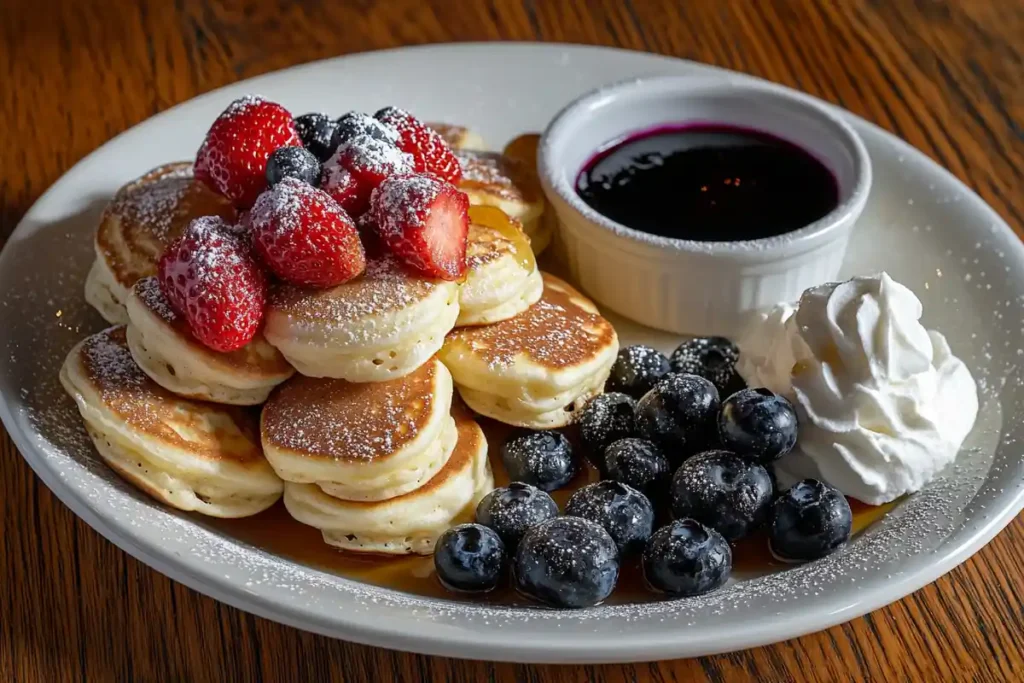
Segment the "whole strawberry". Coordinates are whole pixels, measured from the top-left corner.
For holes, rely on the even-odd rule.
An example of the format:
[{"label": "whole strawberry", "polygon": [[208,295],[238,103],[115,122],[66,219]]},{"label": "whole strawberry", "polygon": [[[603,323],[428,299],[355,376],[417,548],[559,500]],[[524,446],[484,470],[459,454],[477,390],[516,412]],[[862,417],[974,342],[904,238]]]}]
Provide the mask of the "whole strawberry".
[{"label": "whole strawberry", "polygon": [[200,342],[217,351],[226,352],[241,348],[251,341],[261,324],[266,296],[266,279],[245,238],[219,217],[209,216],[193,220],[181,236],[166,249],[160,260],[158,271],[161,289],[172,306],[187,319],[193,334]]},{"label": "whole strawberry", "polygon": [[413,156],[415,163],[415,171],[419,173],[431,173],[452,184],[458,184],[462,176],[461,165],[443,137],[407,112],[396,107],[388,107],[375,113],[375,118],[394,129],[399,135],[398,147]]},{"label": "whole strawberry", "polygon": [[361,274],[365,268],[365,255],[355,223],[328,194],[295,178],[287,177],[259,196],[249,216],[249,224],[254,247],[264,264],[281,279],[302,286],[326,288],[341,284]]},{"label": "whole strawberry", "polygon": [[214,122],[197,154],[195,164],[195,177],[229,199],[239,209],[249,208],[266,186],[265,170],[268,158],[276,149],[288,146],[301,148],[302,144],[290,113],[280,105],[257,96],[249,95],[232,102]]},{"label": "whole strawberry", "polygon": [[466,268],[466,252],[469,224],[468,211],[469,201],[467,195],[440,178],[429,174],[408,174],[388,177],[373,192],[371,207],[381,241],[408,266],[425,276],[447,280],[457,280],[464,275]]}]

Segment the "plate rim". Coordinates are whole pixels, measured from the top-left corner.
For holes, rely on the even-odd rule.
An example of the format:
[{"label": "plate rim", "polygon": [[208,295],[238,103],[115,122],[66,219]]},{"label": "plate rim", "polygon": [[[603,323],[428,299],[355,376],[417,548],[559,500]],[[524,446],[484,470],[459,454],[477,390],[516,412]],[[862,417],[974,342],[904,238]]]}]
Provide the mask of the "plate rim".
[{"label": "plate rim", "polygon": [[[428,629],[401,632],[340,611],[330,620],[308,608],[291,605],[217,581],[172,556],[156,552],[159,548],[139,542],[136,535],[96,513],[79,491],[47,466],[46,458],[31,441],[31,433],[20,429],[7,396],[0,394],[0,417],[19,453],[55,496],[100,535],[154,570],[201,593],[242,610],[293,627],[359,643],[426,654],[501,661],[578,663],[591,662],[644,661],[673,657],[703,655],[738,650],[800,636],[839,624],[901,599],[946,574],[984,546],[1024,509],[1024,488],[1009,494],[999,514],[986,516],[981,526],[967,530],[968,519],[955,531],[959,543],[945,546],[932,563],[889,584],[867,589],[853,604],[828,612],[776,620],[759,627],[744,628],[727,641],[711,642],[711,637],[670,638],[674,629],[668,627],[662,639],[638,643],[625,637],[612,645],[604,641],[599,648],[581,641],[565,643],[554,640],[506,643],[499,637],[487,637],[483,632],[440,630],[435,634]],[[221,95],[222,91],[265,78],[276,78],[329,63],[375,58],[396,53],[494,49],[495,43],[471,42],[390,48],[311,61],[228,84],[175,105],[123,131],[83,157],[40,195],[12,231],[0,256],[0,269],[8,257],[8,249],[49,196],[105,148],[144,125],[175,114],[180,107]],[[994,226],[1014,236],[1019,253],[1024,254],[1024,244],[1003,218],[962,181],[925,154],[889,131],[837,106],[816,98],[859,129],[866,129],[906,155],[915,156],[933,171],[946,176],[978,210],[986,214]],[[629,49],[567,43],[518,42],[506,41],[499,46],[511,50],[546,49],[639,55],[650,59],[683,64],[722,76],[768,82],[761,78],[689,60]]]}]

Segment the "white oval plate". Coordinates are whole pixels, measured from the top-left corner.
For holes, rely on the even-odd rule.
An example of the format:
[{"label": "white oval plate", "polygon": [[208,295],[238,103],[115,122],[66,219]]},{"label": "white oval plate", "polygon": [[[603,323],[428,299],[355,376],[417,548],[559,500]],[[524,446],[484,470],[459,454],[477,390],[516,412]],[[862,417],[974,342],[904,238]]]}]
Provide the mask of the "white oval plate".
[{"label": "white oval plate", "polygon": [[[22,220],[0,257],[0,414],[18,448],[42,480],[79,516],[118,546],[160,572],[221,601],[271,619],[332,636],[391,648],[459,657],[542,662],[600,662],[693,656],[766,644],[822,629],[890,603],[936,579],[978,550],[1018,513],[1024,500],[1024,460],[1020,456],[1024,391],[1021,382],[1024,292],[1024,248],[1007,225],[972,192],[922,154],[877,127],[849,115],[874,160],[875,184],[844,265],[847,275],[886,270],[921,295],[927,324],[944,332],[981,384],[983,400],[979,423],[955,466],[840,552],[820,562],[761,577],[743,577],[711,595],[685,600],[569,611],[485,607],[415,597],[343,579],[275,557],[215,532],[193,517],[164,508],[122,482],[96,458],[73,407],[57,384],[58,367],[70,346],[103,324],[82,300],[82,285],[92,258],[91,237],[101,207],[121,184],[161,163],[191,156],[214,117],[236,96],[254,91],[281,102],[294,112],[374,110],[390,103],[406,107],[425,119],[458,122],[477,128],[494,148],[520,132],[538,130],[570,99],[601,84],[639,75],[689,74],[741,80],[744,76],[674,59],[610,49],[540,44],[462,44],[370,53],[310,64],[239,83],[179,105],[118,136],[80,162],[41,197]],[[626,344],[642,340],[670,349],[677,340],[616,320]]]}]

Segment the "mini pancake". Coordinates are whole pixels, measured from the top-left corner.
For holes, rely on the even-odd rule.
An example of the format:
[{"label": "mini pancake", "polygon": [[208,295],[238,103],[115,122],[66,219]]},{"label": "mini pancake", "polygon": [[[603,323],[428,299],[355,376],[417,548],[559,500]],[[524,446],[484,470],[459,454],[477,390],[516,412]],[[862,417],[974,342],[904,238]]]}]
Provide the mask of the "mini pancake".
[{"label": "mini pancake", "polygon": [[512,318],[526,310],[540,298],[543,288],[543,282],[528,240],[518,223],[495,207],[479,205],[469,208],[470,223],[467,248],[467,274],[459,295],[460,310],[456,325],[460,326],[489,324]]},{"label": "mini pancake", "polygon": [[[537,156],[540,137],[539,133],[525,133],[513,139],[505,146],[503,153],[506,157],[517,161],[527,168],[536,171],[537,167]],[[545,199],[544,211],[539,221],[533,226],[529,236],[535,252],[538,255],[548,248],[552,241],[558,221],[556,213]]]},{"label": "mini pancake", "polygon": [[508,142],[502,152],[505,156],[518,162],[531,169],[537,169],[538,148],[541,135],[538,133],[525,133],[520,135]]},{"label": "mini pancake", "polygon": [[601,392],[618,351],[618,340],[612,325],[600,315],[592,303],[563,281],[543,273],[544,291],[539,301],[517,317],[488,326],[459,328],[449,334],[440,357],[451,371],[462,399],[476,412],[508,424],[530,428],[547,429],[568,425],[586,401]]},{"label": "mini pancake", "polygon": [[341,380],[296,376],[275,390],[264,407],[261,422],[261,437],[267,458],[281,478],[291,482],[315,484],[331,496],[358,501],[384,500],[405,494],[421,486],[439,471],[451,455],[456,439],[455,425],[449,413],[453,394],[451,374],[438,360],[432,359],[412,374],[386,382],[357,384]]},{"label": "mini pancake", "polygon": [[124,326],[116,326],[88,337],[72,349],[61,368],[60,379],[67,392],[75,399],[88,431],[101,457],[109,466],[145,492],[175,508],[226,518],[250,516],[266,509],[280,498],[284,485],[261,454],[255,416],[243,410],[178,397],[152,381],[135,363],[128,348]]},{"label": "mini pancake", "polygon": [[541,218],[545,211],[545,201],[535,168],[527,166],[520,161],[495,152],[467,150],[456,150],[455,153],[462,167],[463,175],[458,187],[468,195],[471,204],[493,206],[499,208],[522,224],[524,231],[530,239],[534,252],[538,254],[547,246],[540,231],[542,223]]},{"label": "mini pancake", "polygon": [[265,401],[273,387],[291,377],[294,371],[277,349],[270,345],[260,332],[246,347],[227,353],[218,352],[204,345],[194,337],[186,320],[171,307],[161,290],[156,275],[138,280],[126,301],[130,322],[127,332],[128,345],[136,362],[148,376],[165,388],[179,395],[219,403],[238,405],[259,405]]},{"label": "mini pancake", "polygon": [[319,486],[286,482],[284,501],[289,512],[296,520],[320,529],[326,543],[349,551],[382,554],[431,554],[437,538],[495,486],[487,455],[487,441],[479,425],[472,419],[468,410],[457,405],[453,411],[459,441],[444,467],[422,486],[401,496],[378,502],[357,502],[341,500],[326,494]]},{"label": "mini pancake", "polygon": [[463,126],[437,122],[425,124],[439,134],[448,144],[453,150],[466,149],[487,149],[483,139],[478,133]]},{"label": "mini pancake", "polygon": [[381,382],[402,377],[416,370],[439,350],[447,333],[454,327],[459,311],[457,283],[420,278],[403,269],[393,257],[385,256],[369,262],[363,276],[333,288],[316,290],[280,285],[271,290],[265,317],[264,335],[301,374],[314,377],[330,377],[356,382]]},{"label": "mini pancake", "polygon": [[102,214],[94,239],[96,258],[85,283],[85,299],[111,323],[126,323],[128,319],[124,306],[130,289],[139,278],[156,274],[158,261],[166,246],[180,235],[191,220],[208,215],[217,215],[229,222],[235,221],[236,213],[228,200],[212,191],[194,177],[191,162],[177,162],[161,166],[122,187],[115,195]]}]

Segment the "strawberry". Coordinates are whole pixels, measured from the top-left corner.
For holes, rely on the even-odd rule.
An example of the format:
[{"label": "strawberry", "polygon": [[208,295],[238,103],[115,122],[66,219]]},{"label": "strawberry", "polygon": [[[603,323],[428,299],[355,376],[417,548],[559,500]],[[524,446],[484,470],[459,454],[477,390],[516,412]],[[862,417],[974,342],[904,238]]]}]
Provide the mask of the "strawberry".
[{"label": "strawberry", "polygon": [[320,186],[352,216],[362,215],[369,206],[371,193],[385,178],[392,175],[413,172],[413,158],[387,141],[367,135],[358,135],[342,143],[331,158],[324,166]]},{"label": "strawberry", "polygon": [[281,279],[302,286],[326,288],[343,283],[361,274],[365,268],[365,255],[355,224],[345,211],[326,193],[294,178],[287,177],[258,198],[250,216],[251,235],[255,249],[266,266]]},{"label": "strawberry", "polygon": [[268,158],[276,149],[287,146],[301,147],[302,143],[289,112],[281,105],[250,95],[232,102],[214,122],[197,154],[195,164],[195,177],[230,200],[239,209],[249,208],[266,186],[265,170]]},{"label": "strawberry", "polygon": [[193,220],[181,236],[166,249],[160,260],[158,270],[161,289],[170,303],[188,322],[194,336],[205,345],[217,351],[226,352],[241,348],[251,341],[261,324],[266,296],[266,279],[245,238],[219,217],[209,216]]},{"label": "strawberry", "polygon": [[467,195],[446,181],[429,174],[406,174],[385,179],[374,192],[371,205],[378,232],[384,244],[406,264],[425,276],[447,280],[457,280],[465,274],[467,238],[469,226],[468,210],[469,202]]},{"label": "strawberry", "polygon": [[399,135],[398,147],[413,156],[415,163],[415,171],[419,173],[431,173],[452,184],[458,184],[462,176],[462,171],[458,160],[443,137],[407,112],[395,107],[388,107],[377,112],[375,118],[396,130]]},{"label": "strawberry", "polygon": [[373,210],[368,210],[356,220],[356,226],[360,236],[361,241],[368,258],[372,259],[378,257],[383,256],[385,252],[385,248],[381,241]]},{"label": "strawberry", "polygon": [[320,181],[320,187],[325,192],[344,210],[351,216],[358,215],[365,210],[372,188],[366,188],[360,187],[355,178],[348,170],[336,163],[324,165]]}]

